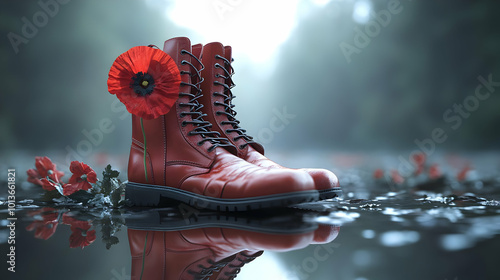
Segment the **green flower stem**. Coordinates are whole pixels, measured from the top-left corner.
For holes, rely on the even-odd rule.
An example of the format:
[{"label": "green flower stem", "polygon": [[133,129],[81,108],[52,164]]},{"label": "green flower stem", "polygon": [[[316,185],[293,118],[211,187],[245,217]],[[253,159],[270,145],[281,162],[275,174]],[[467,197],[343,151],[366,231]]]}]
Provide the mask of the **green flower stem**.
[{"label": "green flower stem", "polygon": [[140,118],[140,122],[143,135],[144,145],[144,156],[143,160],[145,172],[145,177],[147,183],[148,181],[147,168],[146,161],[147,145],[146,141],[146,137],[144,128],[143,124],[143,120],[144,119]]}]

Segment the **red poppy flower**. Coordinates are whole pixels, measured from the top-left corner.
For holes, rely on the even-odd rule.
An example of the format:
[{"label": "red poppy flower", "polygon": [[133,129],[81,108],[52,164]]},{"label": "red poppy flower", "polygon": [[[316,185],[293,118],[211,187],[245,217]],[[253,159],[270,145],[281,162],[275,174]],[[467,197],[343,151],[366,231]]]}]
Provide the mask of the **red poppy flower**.
[{"label": "red poppy flower", "polygon": [[425,153],[416,153],[412,155],[412,159],[418,167],[419,166],[424,165],[425,161],[426,161],[426,157]]},{"label": "red poppy flower", "polygon": [[442,176],[441,170],[437,164],[434,164],[429,167],[429,178],[434,179],[436,179]]},{"label": "red poppy flower", "polygon": [[137,46],[120,55],[114,62],[110,70],[108,80],[108,90],[111,94],[115,94],[126,107],[129,112],[138,116],[144,119],[153,119],[168,113],[178,98],[179,87],[181,79],[179,70],[173,59],[167,54],[161,50],[155,48],[143,46]]},{"label": "red poppy flower", "polygon": [[391,170],[391,177],[394,183],[398,184],[402,184],[404,182],[404,178],[401,176],[397,170]]},{"label": "red poppy flower", "polygon": [[459,181],[464,181],[467,177],[467,173],[471,170],[473,169],[468,165],[464,167],[457,175],[458,182]]},{"label": "red poppy flower", "polygon": [[58,217],[58,213],[56,209],[50,208],[43,208],[40,210],[34,211],[28,214],[32,216],[41,214],[42,220],[36,220],[26,227],[26,230],[30,231],[35,230],[35,237],[37,238],[46,240],[52,236],[55,232],[57,228],[58,222],[59,224]]},{"label": "red poppy flower", "polygon": [[75,192],[79,190],[88,190],[92,188],[92,186],[90,183],[97,183],[97,176],[94,170],[87,165],[81,162],[74,161],[70,165],[70,170],[73,174],[69,180],[68,184],[63,185],[63,194],[66,196],[70,195]]},{"label": "red poppy flower", "polygon": [[36,169],[29,169],[27,172],[28,178],[28,182],[42,186],[46,190],[50,191],[55,189],[48,179],[47,181],[47,177],[55,183],[59,183],[59,178],[64,177],[64,172],[56,170],[56,165],[47,157],[35,157],[35,165]]},{"label": "red poppy flower", "polygon": [[381,169],[376,169],[373,174],[373,176],[375,179],[379,179],[383,178],[384,174],[384,171]]}]

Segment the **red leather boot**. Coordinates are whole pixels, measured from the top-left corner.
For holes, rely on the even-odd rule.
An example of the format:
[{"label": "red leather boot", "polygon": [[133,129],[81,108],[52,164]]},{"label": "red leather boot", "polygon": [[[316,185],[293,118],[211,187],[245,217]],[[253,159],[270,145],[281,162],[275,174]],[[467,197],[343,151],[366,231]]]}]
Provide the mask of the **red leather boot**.
[{"label": "red leather boot", "polygon": [[[214,42],[206,45],[203,48],[201,59],[206,68],[202,72],[203,81],[201,88],[204,94],[200,101],[203,105],[202,111],[207,115],[206,120],[213,124],[213,129],[228,139],[237,149],[237,155],[246,161],[269,170],[292,170],[283,167],[264,156],[264,150],[263,146],[257,143],[239,126],[239,122],[235,117],[237,113],[233,108],[232,100],[234,96],[230,90],[235,86],[232,80],[233,70],[231,65],[232,59],[232,49],[229,45],[224,47],[221,43]],[[315,188],[319,191],[320,199],[326,199],[338,196],[341,192],[338,180],[335,174],[330,171],[323,169],[298,169],[299,172],[306,172],[311,175],[314,180]]]},{"label": "red leather boot", "polygon": [[132,205],[143,206],[159,206],[163,198],[174,199],[192,206],[221,211],[240,211],[273,207],[281,207],[318,199],[318,193],[314,187],[314,182],[310,175],[305,172],[296,172],[284,169],[266,169],[247,162],[235,156],[237,149],[218,133],[210,130],[212,125],[203,119],[202,106],[198,100],[203,97],[200,86],[203,80],[200,73],[204,66],[197,57],[202,49],[200,45],[192,47],[189,38],[173,38],[165,42],[163,50],[174,60],[180,71],[181,81],[178,100],[168,113],[152,120],[143,120],[142,127],[140,117],[132,115],[132,141],[128,169],[128,182],[126,188],[126,197]]}]

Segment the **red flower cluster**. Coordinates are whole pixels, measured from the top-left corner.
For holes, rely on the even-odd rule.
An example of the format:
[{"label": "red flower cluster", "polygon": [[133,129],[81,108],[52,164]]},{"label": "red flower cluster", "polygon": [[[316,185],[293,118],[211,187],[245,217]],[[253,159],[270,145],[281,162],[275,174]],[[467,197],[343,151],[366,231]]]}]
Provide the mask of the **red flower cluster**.
[{"label": "red flower cluster", "polygon": [[56,190],[53,184],[57,184],[60,183],[60,178],[64,176],[64,172],[56,170],[56,165],[47,157],[35,157],[35,165],[36,169],[29,169],[27,172],[28,178],[27,180],[32,183],[42,186],[45,190],[49,191]]},{"label": "red flower cluster", "polygon": [[172,107],[178,98],[180,80],[180,72],[174,60],[166,53],[161,50],[155,48],[143,46],[137,46],[120,55],[114,62],[110,70],[108,80],[108,90],[111,94],[115,94],[118,98],[126,107],[129,112],[147,120],[156,118],[169,112]]},{"label": "red flower cluster", "polygon": [[[427,157],[425,153],[414,153],[411,158],[414,164],[415,168],[413,172],[413,176],[418,176],[427,172],[428,177],[433,180],[437,179],[443,176],[441,171],[438,165],[434,164],[430,165],[431,166],[426,165]],[[405,179],[397,170],[390,170],[389,176],[394,183],[400,184],[404,183]],[[383,178],[385,173],[382,169],[376,169],[373,174],[373,178],[379,180]]]},{"label": "red flower cluster", "polygon": [[27,171],[29,182],[42,186],[46,191],[53,191],[61,187],[63,191],[63,195],[68,196],[80,190],[88,190],[92,188],[91,184],[97,182],[97,176],[94,170],[84,163],[76,161],[71,162],[70,171],[73,173],[68,183],[64,183],[60,179],[64,174],[63,172],[56,170],[56,165],[47,157],[35,157],[35,163],[36,169],[31,169]]}]

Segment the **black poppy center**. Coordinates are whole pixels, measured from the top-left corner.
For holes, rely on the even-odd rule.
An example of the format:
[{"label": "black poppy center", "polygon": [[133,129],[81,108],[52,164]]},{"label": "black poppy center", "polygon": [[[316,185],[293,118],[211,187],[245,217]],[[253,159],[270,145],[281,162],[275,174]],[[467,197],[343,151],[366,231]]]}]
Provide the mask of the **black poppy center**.
[{"label": "black poppy center", "polygon": [[130,86],[134,91],[136,93],[139,95],[144,96],[151,94],[155,86],[155,83],[153,78],[150,74],[141,72],[139,72],[132,77],[132,82]]}]

